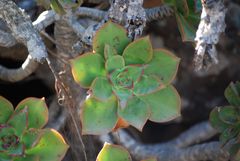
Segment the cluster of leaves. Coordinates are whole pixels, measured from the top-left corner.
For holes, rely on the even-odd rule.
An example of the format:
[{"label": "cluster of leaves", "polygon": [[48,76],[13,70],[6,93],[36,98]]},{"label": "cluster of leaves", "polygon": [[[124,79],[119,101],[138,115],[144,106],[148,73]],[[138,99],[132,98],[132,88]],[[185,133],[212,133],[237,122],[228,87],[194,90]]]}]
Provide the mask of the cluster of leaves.
[{"label": "cluster of leaves", "polygon": [[66,12],[66,10],[73,9],[75,9],[80,6],[83,2],[83,0],[37,0],[38,4],[44,6],[47,10],[50,7],[57,13],[61,15],[65,14]]},{"label": "cluster of leaves", "polygon": [[45,103],[44,99],[28,98],[20,102],[14,110],[13,106],[9,101],[2,97],[0,97],[0,160],[3,161],[58,161],[62,159],[67,151],[68,147],[61,135],[56,131],[52,129],[42,129],[48,120],[48,110]]},{"label": "cluster of leaves", "polygon": [[174,119],[180,115],[180,98],[174,87],[170,84],[176,75],[179,63],[179,59],[170,52],[162,49],[153,50],[148,36],[131,42],[127,36],[126,31],[123,27],[109,21],[97,32],[93,40],[93,52],[86,53],[72,60],[71,63],[72,71],[75,81],[85,88],[89,88],[90,97],[83,103],[81,112],[82,130],[84,134],[100,134],[109,132],[120,127],[125,127],[129,124],[141,130],[148,119],[157,122],[165,122]]},{"label": "cluster of leaves", "polygon": [[[97,157],[97,161],[114,161],[112,160],[117,161],[132,161],[131,157],[128,151],[122,147],[118,145],[108,144],[110,143],[105,143],[102,149],[98,155]],[[142,161],[157,161],[157,159],[155,158],[149,158],[145,160]]]},{"label": "cluster of leaves", "polygon": [[221,134],[220,135],[220,141],[226,149],[227,149],[234,160],[240,160],[240,131],[240,82],[236,82],[238,83],[232,83],[226,88],[225,92],[225,96],[228,101],[230,105],[221,107],[217,107],[211,112],[210,117],[210,121],[213,127],[217,129]]},{"label": "cluster of leaves", "polygon": [[168,4],[173,7],[174,7],[175,11],[175,14],[179,30],[183,41],[194,41],[194,40],[200,19],[201,7],[201,0],[164,0],[164,3]]}]

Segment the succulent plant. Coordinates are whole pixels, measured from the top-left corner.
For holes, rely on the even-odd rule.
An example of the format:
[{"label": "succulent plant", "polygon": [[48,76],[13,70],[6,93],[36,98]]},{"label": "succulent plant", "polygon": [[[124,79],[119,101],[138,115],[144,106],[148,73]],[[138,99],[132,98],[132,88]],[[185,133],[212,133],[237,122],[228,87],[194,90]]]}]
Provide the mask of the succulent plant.
[{"label": "succulent plant", "polygon": [[220,136],[219,139],[224,148],[228,150],[233,160],[240,160],[240,143],[239,139],[240,129],[240,82],[235,82],[237,83],[230,83],[230,84],[226,89],[224,94],[230,105],[219,107],[214,108],[210,114],[210,122],[212,126],[220,132]]},{"label": "succulent plant", "polygon": [[46,105],[44,99],[28,98],[20,102],[15,109],[15,110],[10,102],[4,98],[0,96],[0,160],[3,161],[57,161],[61,160],[67,151],[68,147],[61,135],[56,131],[52,129],[42,129],[48,120],[48,110]]},{"label": "succulent plant", "polygon": [[[117,161],[132,161],[131,157],[129,153],[126,149],[121,146],[107,143],[105,143],[102,149],[99,153],[96,160],[99,161],[114,161],[112,160]],[[149,158],[141,161],[157,161],[157,159],[153,157]]]},{"label": "succulent plant", "polygon": [[110,21],[97,31],[93,41],[93,52],[86,53],[72,60],[71,61],[72,72],[75,80],[81,87],[89,89],[90,96],[85,101],[82,106],[81,118],[83,134],[100,134],[109,132],[118,128],[127,126],[129,124],[141,130],[148,119],[157,122],[164,122],[174,119],[180,115],[180,98],[174,87],[170,85],[176,74],[179,63],[179,59],[170,52],[166,50],[162,49],[153,50],[149,37],[144,37],[132,42],[129,39],[124,28]]}]

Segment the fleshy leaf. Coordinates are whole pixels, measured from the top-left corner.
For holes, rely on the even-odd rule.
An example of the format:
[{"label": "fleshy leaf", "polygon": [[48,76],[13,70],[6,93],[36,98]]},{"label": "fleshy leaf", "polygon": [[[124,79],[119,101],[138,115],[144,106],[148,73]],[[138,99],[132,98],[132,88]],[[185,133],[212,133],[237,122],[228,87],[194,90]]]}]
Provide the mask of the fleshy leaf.
[{"label": "fleshy leaf", "polygon": [[96,77],[101,76],[105,76],[106,74],[104,67],[104,61],[103,57],[100,56],[102,55],[90,53],[86,53],[86,54],[80,56],[72,60],[71,59],[71,64],[73,76],[76,82],[80,84],[83,88],[89,88],[92,82]]},{"label": "fleshy leaf", "polygon": [[130,40],[127,36],[126,30],[121,26],[111,22],[112,21],[109,21],[100,28],[93,39],[93,48],[94,52],[98,53],[103,56],[104,56],[104,50],[105,44],[109,44],[111,46],[116,49],[117,53],[121,54],[127,45],[129,44]]},{"label": "fleshy leaf", "polygon": [[126,66],[124,70],[126,70],[128,77],[130,77],[133,81],[134,82],[138,81],[140,77],[143,73],[143,68],[140,66]]},{"label": "fleshy leaf", "polygon": [[31,128],[41,128],[46,125],[46,124],[48,120],[48,109],[46,104],[44,98],[41,99],[37,98],[26,98],[18,104],[15,110],[15,112],[22,110],[27,107],[28,109],[28,129]]},{"label": "fleshy leaf", "polygon": [[113,56],[106,61],[105,67],[108,72],[109,73],[117,69],[120,69],[124,67],[125,65],[125,63],[123,57],[119,55],[115,55]]},{"label": "fleshy leaf", "polygon": [[121,108],[125,108],[128,100],[133,96],[133,94],[132,90],[121,88],[115,88],[113,87],[112,89],[114,93],[117,97],[118,99],[119,105]]},{"label": "fleshy leaf", "polygon": [[230,104],[236,106],[240,106],[240,82],[236,82],[234,85],[234,83],[230,83],[230,84],[226,89],[224,93],[226,98]]},{"label": "fleshy leaf", "polygon": [[176,18],[178,26],[183,42],[190,41],[190,42],[194,41],[194,40],[196,33],[196,28],[193,27],[185,18],[181,13],[176,13]]},{"label": "fleshy leaf", "polygon": [[[0,153],[0,155],[1,161],[12,161],[13,160],[11,156],[9,156],[5,153]],[[14,161],[15,161],[15,160],[14,159]]]},{"label": "fleshy leaf", "polygon": [[62,159],[67,151],[68,147],[69,147],[66,143],[61,135],[56,131],[52,129],[43,129],[45,130],[41,131],[41,136],[38,142],[35,143],[32,148],[28,149],[26,149],[25,153],[28,155],[35,155],[39,156],[39,160],[42,161],[58,161]]},{"label": "fleshy leaf", "polygon": [[[5,143],[6,145],[6,140],[5,142],[3,138],[7,138],[12,136],[16,136],[15,132],[16,134],[16,132],[14,128],[6,125],[7,126],[1,127],[0,131],[1,129],[0,138],[1,138],[0,141],[0,154],[3,150],[5,153],[5,151],[7,152],[8,151],[7,147],[4,146]],[[8,143],[9,138],[7,141]]]},{"label": "fleshy leaf", "polygon": [[104,53],[105,60],[109,59],[110,58],[115,55],[117,55],[117,53],[116,49],[115,49],[111,46],[109,44],[105,44]]},{"label": "fleshy leaf", "polygon": [[225,144],[231,139],[235,137],[236,137],[239,132],[239,128],[238,130],[235,128],[227,128],[229,129],[225,129],[221,134],[219,138],[219,139],[222,145],[223,144],[224,145]]},{"label": "fleshy leaf", "polygon": [[236,143],[232,145],[229,150],[230,156],[232,156],[231,160],[232,159],[235,161],[239,161],[240,159],[240,153],[239,155],[240,149],[240,143]]},{"label": "fleshy leaf", "polygon": [[118,119],[117,123],[112,131],[114,132],[121,128],[125,128],[129,127],[129,123],[120,117],[118,117]]},{"label": "fleshy leaf", "polygon": [[21,139],[24,144],[26,148],[27,149],[32,148],[33,144],[38,140],[36,139],[39,139],[41,132],[41,130],[37,129],[30,129],[26,131],[25,131]]},{"label": "fleshy leaf", "polygon": [[189,12],[188,16],[185,16],[186,20],[192,25],[194,29],[197,29],[200,21],[200,15],[201,17],[200,13],[201,15],[202,5],[201,0],[187,0],[189,11]]},{"label": "fleshy leaf", "polygon": [[163,83],[164,84],[168,84],[172,82],[172,81],[175,77],[177,72],[180,59],[174,55],[170,52],[166,50],[162,49],[158,50],[154,50],[154,54],[152,60],[147,66],[144,71],[144,74],[147,75],[154,75],[159,77],[159,78]]},{"label": "fleshy leaf", "polygon": [[226,106],[222,108],[219,108],[218,112],[219,114],[219,118],[224,122],[228,124],[232,124],[233,125],[239,121],[239,113],[237,109],[231,106]]},{"label": "fleshy leaf", "polygon": [[126,65],[139,64],[144,64],[150,61],[151,60],[153,55],[153,51],[151,43],[149,37],[143,37],[145,38],[141,38],[129,44],[126,48],[123,53],[123,55]]},{"label": "fleshy leaf", "polygon": [[190,11],[197,13],[201,12],[202,6],[201,0],[187,0],[188,6]]},{"label": "fleshy leaf", "polygon": [[12,127],[6,126],[8,127],[5,127],[1,128],[0,138],[0,152],[3,152],[9,156],[20,156],[23,154],[24,148],[23,150],[23,146],[20,142],[19,144],[19,138],[16,134],[16,130]]},{"label": "fleshy leaf", "polygon": [[116,70],[110,74],[110,79],[114,86],[121,88],[133,89],[133,84],[138,81],[143,73],[143,68],[140,66],[127,66],[121,69]]},{"label": "fleshy leaf", "polygon": [[105,143],[104,146],[98,155],[96,160],[99,161],[132,161],[131,157],[127,150],[126,150],[122,147],[118,145],[108,144],[110,143]]},{"label": "fleshy leaf", "polygon": [[134,85],[134,94],[138,95],[142,95],[151,93],[160,89],[161,88],[163,88],[162,84],[158,78],[154,76],[150,76],[142,75],[139,81],[135,84]]},{"label": "fleshy leaf", "polygon": [[171,6],[172,7],[174,7],[176,4],[176,0],[163,0],[163,2]]},{"label": "fleshy leaf", "polygon": [[96,98],[101,100],[105,100],[109,98],[111,95],[112,97],[113,92],[112,91],[112,87],[110,83],[107,79],[108,78],[101,77],[99,77],[95,79],[92,84],[91,88],[92,92],[92,96]]},{"label": "fleshy leaf", "polygon": [[20,143],[18,144],[13,148],[12,148],[7,151],[8,155],[13,156],[22,156],[24,152],[24,145]]},{"label": "fleshy leaf", "polygon": [[12,114],[14,110],[12,105],[8,100],[1,96],[0,97],[0,112],[1,110],[0,115],[0,124],[6,123],[6,122]]},{"label": "fleshy leaf", "polygon": [[148,104],[149,104],[151,111],[151,115],[149,119],[152,121],[159,122],[164,122],[169,121],[179,116],[180,116],[180,108],[181,104],[180,97],[177,92],[175,88],[173,86],[169,85],[169,86],[150,94],[145,96],[139,96],[140,100],[141,99]]},{"label": "fleshy leaf", "polygon": [[209,120],[213,128],[214,128],[220,132],[222,132],[226,129],[230,127],[230,125],[222,121],[219,116],[219,112],[221,109],[221,107],[217,107],[215,108],[211,111]]},{"label": "fleshy leaf", "polygon": [[51,4],[50,5],[53,10],[57,13],[61,15],[65,14],[67,12],[65,12],[63,7],[62,6],[59,2],[58,0],[50,0]]},{"label": "fleshy leaf", "polygon": [[117,122],[117,101],[115,97],[113,95],[113,97],[106,101],[100,101],[94,98],[88,98],[84,103],[82,107],[81,119],[82,125],[82,133],[85,134],[101,134],[109,132],[113,129]]},{"label": "fleshy leaf", "polygon": [[10,118],[7,123],[13,127],[14,127],[16,131],[16,135],[19,136],[21,136],[24,130],[25,131],[28,127],[28,123],[29,123],[28,121],[29,111],[28,107],[25,107],[25,108],[19,111],[15,111],[13,115]]},{"label": "fleshy leaf", "polygon": [[176,0],[176,2],[175,0],[176,4],[178,12],[179,12],[185,16],[185,17],[188,16],[189,12],[189,10],[188,5],[186,0]]},{"label": "fleshy leaf", "polygon": [[118,115],[128,122],[131,125],[135,127],[141,131],[143,127],[150,115],[149,106],[144,102],[138,98],[136,97],[132,97],[134,98],[129,99],[125,108],[118,108]]}]

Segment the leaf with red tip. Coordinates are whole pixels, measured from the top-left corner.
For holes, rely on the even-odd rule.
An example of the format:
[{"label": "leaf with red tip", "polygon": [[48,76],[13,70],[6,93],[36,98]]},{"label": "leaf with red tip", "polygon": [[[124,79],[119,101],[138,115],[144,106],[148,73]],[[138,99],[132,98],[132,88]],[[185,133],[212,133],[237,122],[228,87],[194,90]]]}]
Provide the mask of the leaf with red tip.
[{"label": "leaf with red tip", "polygon": [[80,56],[72,60],[71,61],[72,73],[75,81],[80,84],[83,88],[88,88],[91,86],[92,82],[96,77],[101,76],[106,76],[106,72],[104,68],[104,60],[102,56],[98,54],[88,53],[85,54]]},{"label": "leaf with red tip", "polygon": [[129,127],[129,123],[120,117],[119,116],[117,123],[112,131],[114,132],[121,128],[125,128]]}]

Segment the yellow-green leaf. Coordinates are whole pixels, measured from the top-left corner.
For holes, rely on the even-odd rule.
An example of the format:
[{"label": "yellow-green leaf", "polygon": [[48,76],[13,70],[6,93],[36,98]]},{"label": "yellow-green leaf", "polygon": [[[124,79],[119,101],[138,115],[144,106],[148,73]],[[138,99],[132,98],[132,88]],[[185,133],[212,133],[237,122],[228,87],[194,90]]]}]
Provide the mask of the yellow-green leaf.
[{"label": "yellow-green leaf", "polygon": [[108,144],[110,143],[105,143],[104,146],[100,152],[97,157],[97,161],[132,161],[131,157],[127,150],[122,147],[118,145]]},{"label": "yellow-green leaf", "polygon": [[103,57],[98,54],[88,53],[85,54],[80,56],[72,60],[71,61],[72,73],[75,81],[81,85],[81,87],[85,88],[89,88],[91,86],[92,82],[96,77],[101,76],[105,76],[106,74],[105,68],[104,65],[104,61]]},{"label": "yellow-green leaf", "polygon": [[125,47],[129,44],[130,40],[127,36],[126,30],[121,26],[111,22],[112,21],[109,21],[101,27],[97,32],[93,39],[93,48],[94,52],[98,53],[103,56],[104,56],[104,48],[107,43],[109,45],[116,49],[117,53],[122,54]]}]

